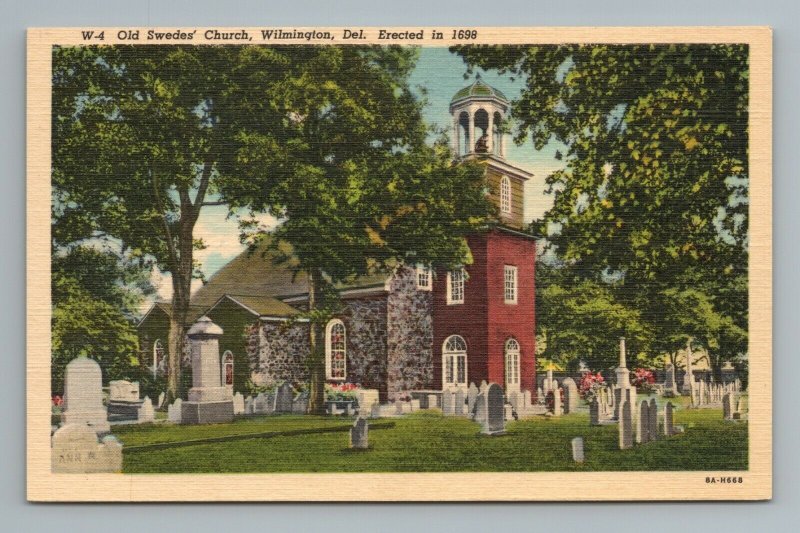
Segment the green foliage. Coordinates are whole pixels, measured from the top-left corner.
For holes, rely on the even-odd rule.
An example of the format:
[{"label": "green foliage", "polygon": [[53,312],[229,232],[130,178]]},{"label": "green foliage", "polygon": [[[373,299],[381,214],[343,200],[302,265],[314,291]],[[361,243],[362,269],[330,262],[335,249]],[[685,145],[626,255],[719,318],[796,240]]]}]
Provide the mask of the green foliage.
[{"label": "green foliage", "polygon": [[[639,317],[629,325],[635,332],[648,330],[653,353],[672,353],[690,337],[729,359],[746,352],[748,229],[748,51],[745,45],[557,45],[551,46],[465,46],[453,48],[469,65],[506,72],[528,81],[512,110],[518,143],[530,138],[537,149],[554,143],[565,166],[546,178],[555,204],[531,229],[547,235],[548,245],[554,250],[561,268],[570,275],[565,295],[543,293],[544,300],[563,297],[566,307],[586,319],[573,324],[588,343],[597,330],[591,309],[583,308],[571,295],[588,281],[599,285],[597,311],[612,328],[615,316]],[[715,371],[721,360],[712,356]]]},{"label": "green foliage", "polygon": [[74,358],[83,355],[93,358],[102,366],[105,379],[134,379],[138,374],[138,341],[131,317],[144,295],[153,290],[146,278],[136,267],[112,253],[85,246],[73,248],[53,255],[52,264],[52,323],[51,386],[54,394],[60,394],[63,390],[64,371],[66,364]]}]

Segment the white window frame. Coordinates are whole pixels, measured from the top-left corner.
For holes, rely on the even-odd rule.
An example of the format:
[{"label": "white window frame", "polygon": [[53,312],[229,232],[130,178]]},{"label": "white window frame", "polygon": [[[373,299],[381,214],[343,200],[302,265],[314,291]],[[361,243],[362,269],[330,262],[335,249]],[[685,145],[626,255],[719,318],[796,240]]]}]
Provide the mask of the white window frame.
[{"label": "white window frame", "polygon": [[[325,336],[325,353],[326,375],[326,380],[345,381],[347,374],[347,334],[346,327],[342,320],[338,319],[333,319],[326,325]],[[333,354],[332,337],[333,328],[339,325],[341,326],[343,331],[343,364],[341,376],[333,376],[333,369],[332,358]]]},{"label": "white window frame", "polygon": [[451,335],[445,339],[442,345],[442,390],[446,390],[452,388],[466,388],[468,383],[468,372],[467,345],[465,339],[459,335]]},{"label": "white window frame", "polygon": [[431,268],[421,264],[417,264],[415,273],[416,279],[416,286],[418,290],[432,291],[432,272]]},{"label": "white window frame", "polygon": [[510,214],[512,212],[511,205],[511,181],[507,176],[503,176],[500,181],[500,203],[501,211],[506,214]]},{"label": "white window frame", "polygon": [[506,390],[520,391],[520,376],[521,350],[518,341],[512,337],[505,341],[504,350],[506,381]]},{"label": "white window frame", "polygon": [[518,300],[518,271],[516,266],[512,265],[504,265],[503,276],[504,300],[505,304],[517,304]]},{"label": "white window frame", "polygon": [[[464,269],[457,269],[459,270],[449,271],[447,275],[447,305],[453,305],[464,304],[465,298],[466,274]],[[454,280],[454,274],[460,275],[460,280]]]},{"label": "white window frame", "polygon": [[[234,364],[234,358],[233,354],[230,350],[226,350],[223,354],[221,361],[221,382],[222,386],[227,386],[228,388],[232,388],[235,380],[234,373],[235,369]],[[230,356],[231,376],[231,384],[227,384],[226,379],[226,372],[227,360]]]}]

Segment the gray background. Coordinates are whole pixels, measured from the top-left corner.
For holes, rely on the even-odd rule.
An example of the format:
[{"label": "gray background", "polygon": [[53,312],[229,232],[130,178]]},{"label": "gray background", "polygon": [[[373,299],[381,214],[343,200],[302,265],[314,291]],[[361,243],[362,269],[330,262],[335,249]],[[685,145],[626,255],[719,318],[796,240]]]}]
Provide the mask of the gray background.
[{"label": "gray background", "polygon": [[[796,276],[799,255],[792,245],[798,228],[798,187],[792,165],[796,151],[798,77],[796,57],[800,57],[797,5],[790,1],[673,0],[657,1],[588,0],[580,1],[419,0],[369,1],[251,0],[238,2],[209,0],[157,2],[98,0],[49,2],[2,0],[0,14],[0,147],[2,191],[0,195],[1,273],[4,283],[0,284],[2,357],[0,389],[0,447],[3,467],[0,471],[0,531],[111,531],[115,532],[192,531],[399,531],[496,531],[500,529],[567,531],[694,531],[795,530],[798,482],[796,395],[794,389],[800,365],[789,334],[797,323],[798,282]],[[514,26],[537,25],[768,25],[774,28],[774,328],[774,495],[773,502],[743,503],[567,504],[262,504],[141,504],[121,505],[29,504],[25,502],[25,281],[25,28],[32,26],[88,26],[92,25],[229,26],[327,25],[336,26],[417,25]],[[652,484],[659,485],[659,473],[653,473]]]}]

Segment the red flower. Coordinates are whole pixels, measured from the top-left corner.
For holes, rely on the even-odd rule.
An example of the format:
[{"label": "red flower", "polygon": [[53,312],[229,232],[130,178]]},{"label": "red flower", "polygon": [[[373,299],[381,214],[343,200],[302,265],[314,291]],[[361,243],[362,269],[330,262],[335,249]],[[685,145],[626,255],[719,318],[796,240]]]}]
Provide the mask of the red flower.
[{"label": "red flower", "polygon": [[53,395],[52,398],[52,402],[54,406],[59,407],[63,404],[63,399],[61,396],[57,395]]}]

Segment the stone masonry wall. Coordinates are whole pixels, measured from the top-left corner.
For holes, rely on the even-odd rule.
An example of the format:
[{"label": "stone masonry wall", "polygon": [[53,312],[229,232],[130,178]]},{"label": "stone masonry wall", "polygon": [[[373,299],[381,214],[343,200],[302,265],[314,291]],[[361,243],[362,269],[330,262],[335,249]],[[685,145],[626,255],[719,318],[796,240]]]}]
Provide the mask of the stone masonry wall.
[{"label": "stone masonry wall", "polygon": [[391,401],[402,392],[413,390],[433,388],[433,371],[432,352],[433,332],[432,309],[432,291],[418,290],[416,284],[416,269],[407,267],[397,270],[391,281],[388,299],[387,325],[388,333],[388,396]]},{"label": "stone masonry wall", "polygon": [[296,323],[289,326],[281,322],[263,322],[250,328],[247,343],[247,352],[253,382],[257,385],[271,385],[285,381],[289,381],[294,384],[306,382],[309,378],[304,359],[309,352],[308,329],[308,323]]},{"label": "stone masonry wall", "polygon": [[386,365],[387,343],[387,301],[385,295],[371,298],[350,299],[346,300],[346,308],[341,318],[345,324],[347,337],[347,356],[346,381],[350,383],[358,383],[364,388],[379,389],[382,401],[385,401],[387,389],[386,383],[387,370]]}]

